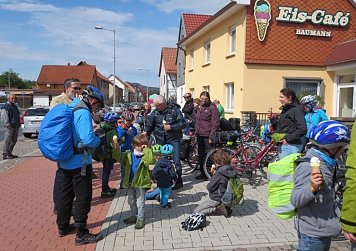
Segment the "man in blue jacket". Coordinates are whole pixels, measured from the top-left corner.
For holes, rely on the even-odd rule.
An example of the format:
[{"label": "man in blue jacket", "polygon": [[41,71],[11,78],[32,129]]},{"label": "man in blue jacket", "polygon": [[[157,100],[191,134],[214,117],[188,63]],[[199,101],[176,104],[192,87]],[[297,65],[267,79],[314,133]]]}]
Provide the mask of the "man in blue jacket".
[{"label": "man in blue jacket", "polygon": [[152,111],[147,120],[145,128],[145,132],[149,135],[153,133],[156,139],[156,143],[162,145],[169,144],[173,146],[173,160],[175,165],[178,178],[176,184],[171,188],[174,190],[181,188],[183,186],[182,173],[182,166],[180,160],[180,141],[182,137],[182,131],[186,126],[186,122],[180,110],[180,105],[173,103],[168,103],[163,96],[159,95],[154,99],[154,105],[156,109]]},{"label": "man in blue jacket", "polygon": [[82,108],[73,113],[73,135],[75,150],[75,154],[67,160],[59,163],[59,171],[63,179],[57,207],[57,223],[59,231],[59,238],[67,235],[73,231],[73,226],[69,225],[73,201],[75,197],[76,199],[73,215],[77,232],[75,240],[75,245],[81,245],[91,243],[95,243],[102,239],[101,234],[91,234],[86,227],[88,215],[90,211],[92,196],[92,159],[90,154],[85,150],[89,148],[96,148],[100,143],[100,139],[94,134],[91,114],[104,105],[104,99],[103,95],[96,87],[88,86],[83,92],[81,100],[76,99],[69,105],[71,108],[78,107]]}]

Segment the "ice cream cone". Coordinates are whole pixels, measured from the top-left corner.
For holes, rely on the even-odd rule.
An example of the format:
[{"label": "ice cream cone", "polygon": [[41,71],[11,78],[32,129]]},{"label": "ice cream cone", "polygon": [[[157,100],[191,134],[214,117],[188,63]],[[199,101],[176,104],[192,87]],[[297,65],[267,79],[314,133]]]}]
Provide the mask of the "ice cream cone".
[{"label": "ice cream cone", "polygon": [[258,34],[259,40],[263,41],[264,40],[267,29],[268,24],[267,20],[257,20]]},{"label": "ice cream cone", "polygon": [[312,169],[316,169],[320,170],[320,160],[316,157],[312,157],[310,160],[310,165]]}]

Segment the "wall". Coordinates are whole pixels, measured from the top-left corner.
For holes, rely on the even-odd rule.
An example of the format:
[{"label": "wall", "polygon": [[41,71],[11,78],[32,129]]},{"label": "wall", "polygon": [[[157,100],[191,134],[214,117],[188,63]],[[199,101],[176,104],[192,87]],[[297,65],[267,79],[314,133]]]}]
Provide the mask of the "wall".
[{"label": "wall", "polygon": [[33,103],[34,107],[36,105],[49,106],[49,97],[47,96],[34,96],[33,99]]}]

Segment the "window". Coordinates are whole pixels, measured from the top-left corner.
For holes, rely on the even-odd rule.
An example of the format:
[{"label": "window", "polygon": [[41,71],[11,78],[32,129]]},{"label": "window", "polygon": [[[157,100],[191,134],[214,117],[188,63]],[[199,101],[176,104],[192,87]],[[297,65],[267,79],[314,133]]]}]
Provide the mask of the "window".
[{"label": "window", "polygon": [[210,93],[210,86],[208,85],[204,86],[203,87],[203,91],[206,91]]},{"label": "window", "polygon": [[195,96],[195,89],[194,88],[190,88],[189,91],[192,95],[193,99]]},{"label": "window", "polygon": [[338,83],[340,84],[349,83],[354,83],[355,81],[355,75],[353,74],[349,74],[351,75],[342,75],[338,77],[339,79]]},{"label": "window", "polygon": [[193,70],[194,68],[194,52],[193,48],[190,52],[190,69]]},{"label": "window", "polygon": [[297,97],[308,95],[320,95],[321,92],[320,89],[322,81],[321,79],[285,79],[285,84],[286,88],[292,89],[296,94]]},{"label": "window", "polygon": [[236,50],[236,26],[235,26],[230,29],[229,38],[230,38],[229,40],[230,44],[229,49],[229,53],[230,55],[235,54]]},{"label": "window", "polygon": [[225,83],[226,91],[226,110],[228,110],[232,111],[234,108],[234,83],[227,83],[226,85]]},{"label": "window", "polygon": [[211,47],[211,43],[209,42],[207,42],[204,47],[205,49],[205,62],[206,64],[210,63],[210,57]]}]

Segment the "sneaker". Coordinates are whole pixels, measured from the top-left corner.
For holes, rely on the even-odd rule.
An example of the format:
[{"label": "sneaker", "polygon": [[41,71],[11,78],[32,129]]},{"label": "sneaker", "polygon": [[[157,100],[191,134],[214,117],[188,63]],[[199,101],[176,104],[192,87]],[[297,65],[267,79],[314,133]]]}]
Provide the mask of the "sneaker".
[{"label": "sneaker", "polygon": [[107,198],[114,197],[116,193],[116,191],[114,192],[110,190],[106,192],[101,192],[101,198]]},{"label": "sneaker", "polygon": [[131,216],[128,218],[124,219],[124,223],[129,224],[135,224],[137,221],[137,217],[135,216]]},{"label": "sneaker", "polygon": [[6,155],[4,156],[3,157],[4,161],[6,159],[13,159],[15,158],[10,155]]},{"label": "sneaker", "polygon": [[162,204],[162,208],[171,208],[172,206],[170,202],[167,203],[167,204],[163,206]]},{"label": "sneaker", "polygon": [[66,227],[58,230],[58,235],[59,237],[63,237],[69,234],[70,234],[74,233],[76,229],[74,225],[75,224],[71,224]]},{"label": "sneaker", "polygon": [[195,179],[199,180],[203,180],[206,181],[209,179],[205,176],[207,175],[201,174],[197,176],[195,176]]},{"label": "sneaker", "polygon": [[140,229],[144,228],[145,224],[145,222],[143,218],[138,218],[134,227],[136,229]]},{"label": "sneaker", "polygon": [[231,208],[226,206],[222,203],[220,205],[216,207],[216,210],[221,212],[226,218],[229,218],[230,217],[232,213],[232,209]]},{"label": "sneaker", "polygon": [[18,156],[16,155],[11,154],[8,156],[10,156],[14,158],[18,158]]},{"label": "sneaker", "polygon": [[103,239],[103,237],[100,233],[98,234],[92,234],[87,230],[85,234],[83,236],[79,236],[77,235],[75,239],[75,245],[77,246],[87,244],[93,243],[97,243],[99,241]]},{"label": "sneaker", "polygon": [[159,194],[155,196],[155,200],[159,202],[160,202],[160,195]]}]

